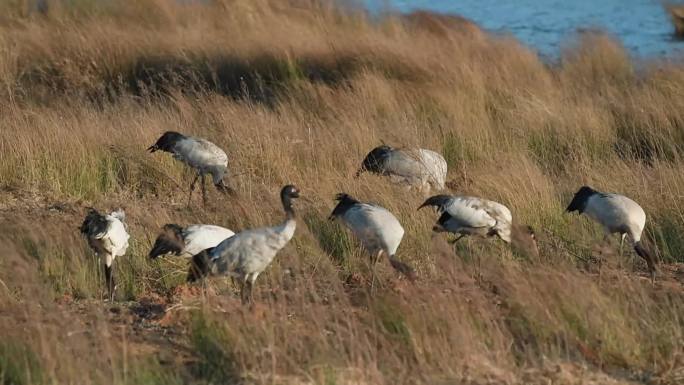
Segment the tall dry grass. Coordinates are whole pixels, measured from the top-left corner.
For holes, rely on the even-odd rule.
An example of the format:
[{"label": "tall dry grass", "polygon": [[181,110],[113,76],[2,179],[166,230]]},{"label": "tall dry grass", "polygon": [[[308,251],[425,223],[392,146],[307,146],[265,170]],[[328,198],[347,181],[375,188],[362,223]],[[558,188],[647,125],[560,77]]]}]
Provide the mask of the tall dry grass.
[{"label": "tall dry grass", "polygon": [[[340,7],[312,1],[218,1],[206,6],[151,0],[138,2],[54,2],[42,13],[31,13],[26,3],[8,4],[0,25],[0,197],[3,257],[0,261],[0,378],[6,383],[501,383],[678,383],[684,364],[684,305],[679,262],[684,262],[684,173],[684,67],[681,63],[633,62],[616,42],[597,34],[578,37],[552,66],[510,38],[491,37],[461,19],[421,13],[407,18],[390,15],[375,20],[347,5]],[[276,193],[284,183],[296,183],[310,202],[298,202],[299,223],[295,238],[258,282],[256,311],[240,308],[228,283],[212,282],[207,295],[183,296],[184,260],[148,261],[145,256],[159,227],[166,222],[222,224],[235,230],[273,223],[282,217]],[[513,253],[497,242],[473,239],[458,245],[455,253],[429,231],[435,215],[415,210],[424,197],[376,177],[351,178],[365,153],[380,142],[437,149],[448,159],[452,191],[488,197],[508,205],[520,221],[531,224],[540,236],[540,260]],[[648,240],[660,251],[662,282],[652,288],[646,279],[644,263],[630,252],[623,259],[598,244],[602,231],[588,220],[561,213],[574,192],[582,183],[629,195],[648,212]],[[421,278],[415,286],[405,283],[385,266],[380,270],[383,286],[370,296],[367,289],[368,259],[344,230],[325,219],[339,190],[382,204],[397,215],[407,231],[398,256],[416,268]],[[229,200],[212,192],[210,207],[184,206],[190,174],[168,157],[143,151],[166,129],[207,137],[227,150],[239,198]],[[127,256],[117,262],[121,305],[102,305],[100,268],[75,230],[86,206],[126,209],[133,239]],[[600,251],[606,261],[600,282],[593,261]]]},{"label": "tall dry grass", "polygon": [[673,26],[674,32],[674,36],[679,39],[684,38],[684,4],[669,3],[665,3],[665,7],[667,11],[670,15]]}]

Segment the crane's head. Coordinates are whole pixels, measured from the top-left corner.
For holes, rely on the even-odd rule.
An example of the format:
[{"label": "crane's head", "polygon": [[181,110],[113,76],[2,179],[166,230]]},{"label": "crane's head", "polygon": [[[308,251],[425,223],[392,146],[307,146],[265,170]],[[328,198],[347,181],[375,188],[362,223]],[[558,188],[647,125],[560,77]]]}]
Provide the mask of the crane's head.
[{"label": "crane's head", "polygon": [[162,255],[170,253],[178,256],[182,251],[184,247],[184,242],[182,233],[183,229],[182,227],[176,224],[165,224],[162,229],[162,230],[156,239],[154,244],[148,255],[150,259],[154,259]]},{"label": "crane's head", "polygon": [[286,213],[288,219],[292,219],[295,215],[294,211],[292,207],[292,200],[300,197],[300,191],[293,185],[285,185],[281,190],[281,201],[284,209]]},{"label": "crane's head", "polygon": [[185,136],[177,132],[173,131],[166,131],[156,142],[156,143],[146,149],[152,153],[158,150],[166,151],[167,152],[171,152],[176,143],[181,140],[186,138]]},{"label": "crane's head", "polygon": [[586,207],[588,199],[594,194],[598,192],[597,191],[588,186],[583,186],[576,192],[572,200],[568,206],[565,211],[570,212],[578,211],[580,214],[583,213]]},{"label": "crane's head", "polygon": [[419,210],[424,207],[434,207],[438,212],[442,212],[446,210],[446,208],[453,199],[453,196],[445,195],[436,195],[431,197],[430,197],[422,204],[418,207],[418,211]]},{"label": "crane's head", "polygon": [[372,173],[383,174],[384,172],[384,163],[390,155],[394,149],[392,147],[383,144],[383,145],[377,147],[370,151],[364,159],[361,166],[354,176],[358,177],[362,172],[367,171]]},{"label": "crane's head", "polygon": [[282,188],[281,193],[281,198],[285,199],[286,197],[291,199],[292,198],[299,198],[300,196],[300,191],[293,185],[287,185]]}]

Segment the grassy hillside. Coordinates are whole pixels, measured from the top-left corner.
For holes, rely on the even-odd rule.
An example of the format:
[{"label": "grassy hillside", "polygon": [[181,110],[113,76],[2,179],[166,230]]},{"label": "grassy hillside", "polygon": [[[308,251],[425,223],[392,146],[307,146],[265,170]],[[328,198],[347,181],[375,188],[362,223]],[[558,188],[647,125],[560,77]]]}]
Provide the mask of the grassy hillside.
[{"label": "grassy hillside", "polygon": [[[216,1],[209,5],[181,5],[163,0],[90,2],[63,0],[38,13],[26,2],[3,2],[0,27],[0,384],[171,384],[175,383],[318,384],[523,384],[626,383],[677,384],[684,380],[684,70],[682,62],[633,62],[617,42],[600,35],[585,35],[569,42],[558,63],[546,64],[512,38],[490,36],[466,20],[427,14],[371,19],[347,4],[339,8],[315,1]],[[541,257],[533,259],[512,252],[499,241],[471,238],[452,250],[443,237],[430,234],[436,216],[428,210],[415,211],[425,197],[375,176],[352,177],[367,151],[382,142],[398,146],[419,146],[442,152],[449,163],[450,191],[486,197],[508,205],[517,219],[537,229]],[[256,309],[243,308],[230,281],[214,280],[204,290],[184,284],[185,260],[148,261],[146,254],[162,224],[216,223],[236,230],[280,222],[279,187],[294,182],[307,200],[297,201],[297,235],[256,283]],[[326,219],[340,190],[383,205],[397,215],[407,231],[397,256],[416,268],[420,279],[413,285],[398,276],[385,261],[378,267],[382,286],[369,295],[368,258],[344,229]],[[605,246],[600,228],[587,219],[562,213],[573,194],[582,184],[627,195],[641,204],[648,214],[647,241],[661,257],[659,283],[651,286],[645,264],[631,250],[622,258],[615,253],[617,238]],[[210,192],[210,204],[204,209],[197,194],[189,207],[185,204],[192,175],[166,154],[149,154],[144,151],[166,129],[206,137],[228,151],[237,199]],[[117,260],[120,303],[103,303],[104,286],[100,267],[77,230],[87,207],[126,209],[132,240],[127,257]],[[604,259],[601,279],[597,274],[597,259]]]}]

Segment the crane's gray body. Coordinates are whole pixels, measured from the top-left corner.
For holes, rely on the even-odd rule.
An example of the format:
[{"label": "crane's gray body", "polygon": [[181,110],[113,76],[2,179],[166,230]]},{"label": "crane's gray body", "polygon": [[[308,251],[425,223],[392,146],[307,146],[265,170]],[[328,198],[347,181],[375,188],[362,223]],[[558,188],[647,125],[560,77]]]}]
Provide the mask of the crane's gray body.
[{"label": "crane's gray body", "polygon": [[365,203],[357,203],[347,209],[339,217],[361,243],[366,250],[372,255],[376,255],[381,251],[387,254],[387,256],[394,256],[403,238],[404,230],[400,223],[394,215],[384,208],[376,205]]},{"label": "crane's gray body", "polygon": [[605,232],[611,234],[617,233],[628,235],[633,242],[639,242],[645,227],[646,217],[645,212],[641,206],[631,199],[621,195],[610,193],[598,193],[589,197],[583,213],[603,226]]},{"label": "crane's gray body", "polygon": [[385,144],[374,149],[368,153],[356,175],[358,176],[365,171],[390,177],[393,182],[404,184],[410,187],[415,187],[423,191],[428,191],[432,188],[441,190],[445,187],[447,172],[447,164],[445,159],[439,154],[433,151],[425,149],[396,149]]},{"label": "crane's gray body", "polygon": [[261,272],[268,267],[276,255],[293,237],[296,227],[296,222],[295,218],[290,218],[278,226],[246,230],[238,233],[220,243],[207,254],[213,266],[211,273],[233,276],[243,280],[249,280],[253,283]]}]

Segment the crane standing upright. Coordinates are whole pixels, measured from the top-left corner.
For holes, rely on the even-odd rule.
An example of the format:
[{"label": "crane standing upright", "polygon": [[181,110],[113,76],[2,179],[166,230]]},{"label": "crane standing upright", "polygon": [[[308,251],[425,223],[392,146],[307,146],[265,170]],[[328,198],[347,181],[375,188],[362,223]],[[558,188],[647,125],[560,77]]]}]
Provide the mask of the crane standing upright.
[{"label": "crane standing upright", "polygon": [[106,284],[108,290],[110,302],[114,300],[116,285],[113,270],[113,263],[116,258],[125,255],[128,245],[129,235],[126,228],[124,211],[120,209],[104,216],[96,210],[91,208],[88,212],[79,230],[86,238],[90,247],[94,250],[98,257],[104,256],[105,260],[104,264]]}]

